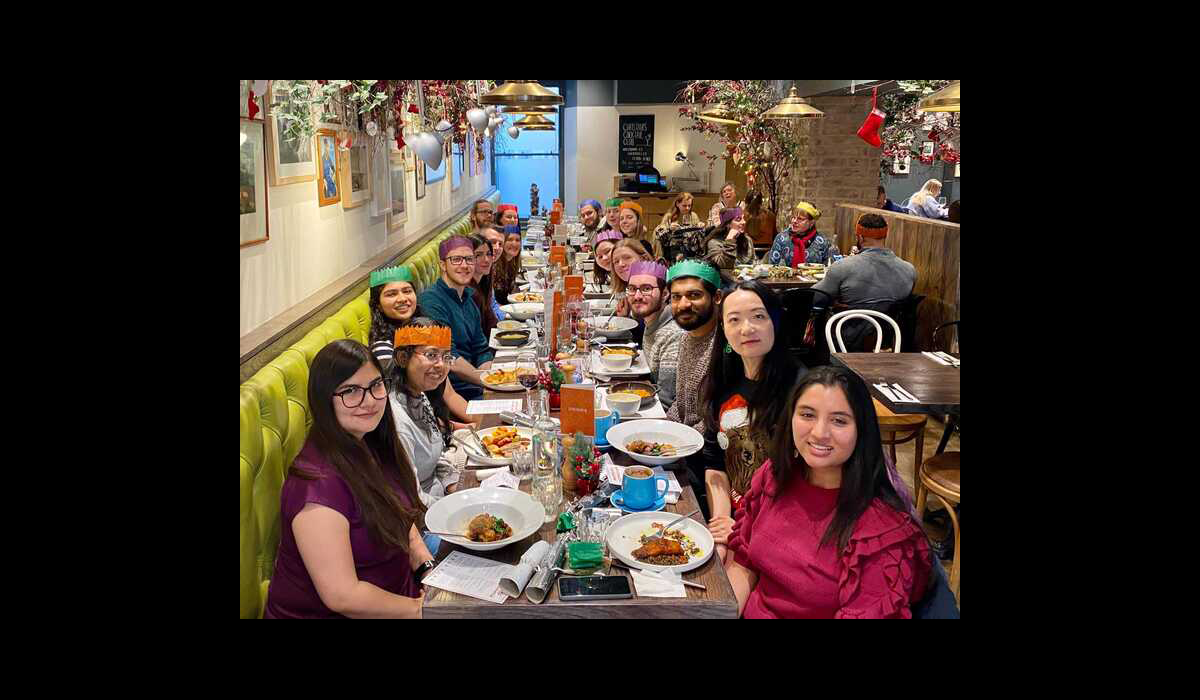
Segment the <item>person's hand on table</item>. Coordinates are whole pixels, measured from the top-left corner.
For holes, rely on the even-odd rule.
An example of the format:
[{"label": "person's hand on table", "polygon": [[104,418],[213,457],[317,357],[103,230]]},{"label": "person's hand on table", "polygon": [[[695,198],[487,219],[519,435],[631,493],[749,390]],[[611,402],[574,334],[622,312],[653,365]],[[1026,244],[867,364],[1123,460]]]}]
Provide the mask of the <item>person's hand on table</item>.
[{"label": "person's hand on table", "polygon": [[708,522],[708,528],[713,537],[715,542],[719,545],[728,545],[728,539],[731,534],[734,523],[734,519],[728,516],[715,516]]}]

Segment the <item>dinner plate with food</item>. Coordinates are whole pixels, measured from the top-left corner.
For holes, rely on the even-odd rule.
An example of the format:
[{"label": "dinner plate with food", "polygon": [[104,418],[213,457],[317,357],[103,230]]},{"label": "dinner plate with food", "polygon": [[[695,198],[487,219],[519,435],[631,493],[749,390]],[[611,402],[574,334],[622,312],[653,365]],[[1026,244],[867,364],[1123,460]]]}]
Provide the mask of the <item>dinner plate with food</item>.
[{"label": "dinner plate with food", "polygon": [[522,327],[515,329],[502,329],[498,327],[492,329],[489,341],[489,347],[496,350],[506,350],[535,348],[537,344],[537,336],[532,329],[524,324],[518,324]]},{"label": "dinner plate with food", "polygon": [[543,523],[545,511],[542,505],[525,492],[508,488],[478,488],[461,490],[443,497],[430,506],[425,515],[425,524],[430,531],[445,533],[463,533],[459,536],[441,535],[449,542],[475,551],[492,551],[523,540],[536,533]]},{"label": "dinner plate with food", "polygon": [[544,303],[544,297],[542,293],[538,292],[517,292],[519,293],[510,294],[509,299],[510,303]]},{"label": "dinner plate with food", "polygon": [[595,334],[607,338],[628,337],[633,329],[637,327],[637,321],[633,319],[619,316],[595,317],[585,320],[591,326]]},{"label": "dinner plate with food", "polygon": [[690,517],[677,523],[664,533],[661,528],[679,516],[666,512],[650,512],[625,515],[613,522],[606,535],[606,539],[610,553],[626,565],[655,572],[664,571],[686,572],[701,566],[710,559],[715,548],[715,541],[706,526]]},{"label": "dinner plate with food", "polygon": [[607,440],[612,446],[627,454],[639,463],[654,466],[666,465],[700,451],[703,446],[703,437],[699,432],[687,425],[663,419],[639,419],[621,422],[607,431]]},{"label": "dinner plate with food", "polygon": [[525,387],[521,385],[517,375],[515,362],[495,364],[489,369],[479,370],[484,387],[490,390],[502,392],[511,392],[524,391]]},{"label": "dinner plate with food", "polygon": [[652,374],[643,354],[633,348],[613,347],[615,348],[600,348],[593,351],[590,365],[593,373],[607,375],[619,374],[624,375],[633,375]]},{"label": "dinner plate with food", "polygon": [[[477,456],[478,446],[468,450],[469,460],[466,468],[473,468],[480,465],[487,467],[510,465],[512,461],[512,453],[518,449],[529,449],[531,444],[532,430],[527,427],[505,425],[475,431],[491,457],[485,458]],[[474,441],[470,436],[467,429],[459,429],[453,434],[468,445],[475,445]]]}]

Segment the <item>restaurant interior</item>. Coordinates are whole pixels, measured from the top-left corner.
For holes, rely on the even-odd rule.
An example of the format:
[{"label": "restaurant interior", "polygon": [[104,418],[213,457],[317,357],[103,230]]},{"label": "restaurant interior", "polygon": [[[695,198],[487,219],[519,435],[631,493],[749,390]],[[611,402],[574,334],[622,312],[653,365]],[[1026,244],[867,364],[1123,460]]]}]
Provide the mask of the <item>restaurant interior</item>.
[{"label": "restaurant interior", "polygon": [[959,80],[241,80],[240,391],[240,617],[246,619],[371,617],[480,619],[847,618],[958,619],[960,609]]}]

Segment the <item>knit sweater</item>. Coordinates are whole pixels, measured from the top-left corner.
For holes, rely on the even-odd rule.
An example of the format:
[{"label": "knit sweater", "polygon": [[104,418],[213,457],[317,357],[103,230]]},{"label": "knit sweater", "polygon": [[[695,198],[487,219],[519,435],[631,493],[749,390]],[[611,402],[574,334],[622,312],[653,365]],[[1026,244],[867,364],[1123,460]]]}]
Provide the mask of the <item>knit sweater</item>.
[{"label": "knit sweater", "polygon": [[675,401],[680,342],[685,332],[674,321],[669,305],[664,305],[658,316],[645,327],[642,343],[653,378],[659,388],[658,397],[664,409],[668,409]]},{"label": "knit sweater", "polygon": [[685,331],[679,342],[675,401],[666,412],[666,419],[687,424],[702,434],[704,430],[702,409],[697,405],[700,388],[708,372],[715,336],[715,325],[708,335],[698,339]]}]

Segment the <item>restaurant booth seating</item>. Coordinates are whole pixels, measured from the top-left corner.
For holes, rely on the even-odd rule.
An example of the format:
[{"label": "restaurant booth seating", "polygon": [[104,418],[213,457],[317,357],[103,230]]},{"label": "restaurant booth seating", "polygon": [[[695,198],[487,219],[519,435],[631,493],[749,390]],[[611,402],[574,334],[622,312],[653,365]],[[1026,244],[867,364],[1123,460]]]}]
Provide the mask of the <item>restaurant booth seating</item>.
[{"label": "restaurant booth seating", "polygon": [[[281,488],[293,460],[302,448],[312,423],[312,415],[307,402],[308,371],[314,358],[325,344],[348,337],[366,345],[370,328],[369,289],[331,315],[249,378],[240,386],[240,618],[261,618],[281,534],[280,509]],[[398,263],[412,269],[418,294],[439,278],[437,246],[451,235],[466,235],[473,228],[467,216],[463,216],[423,245],[400,258]],[[491,199],[494,203],[500,199],[497,192]]]}]

